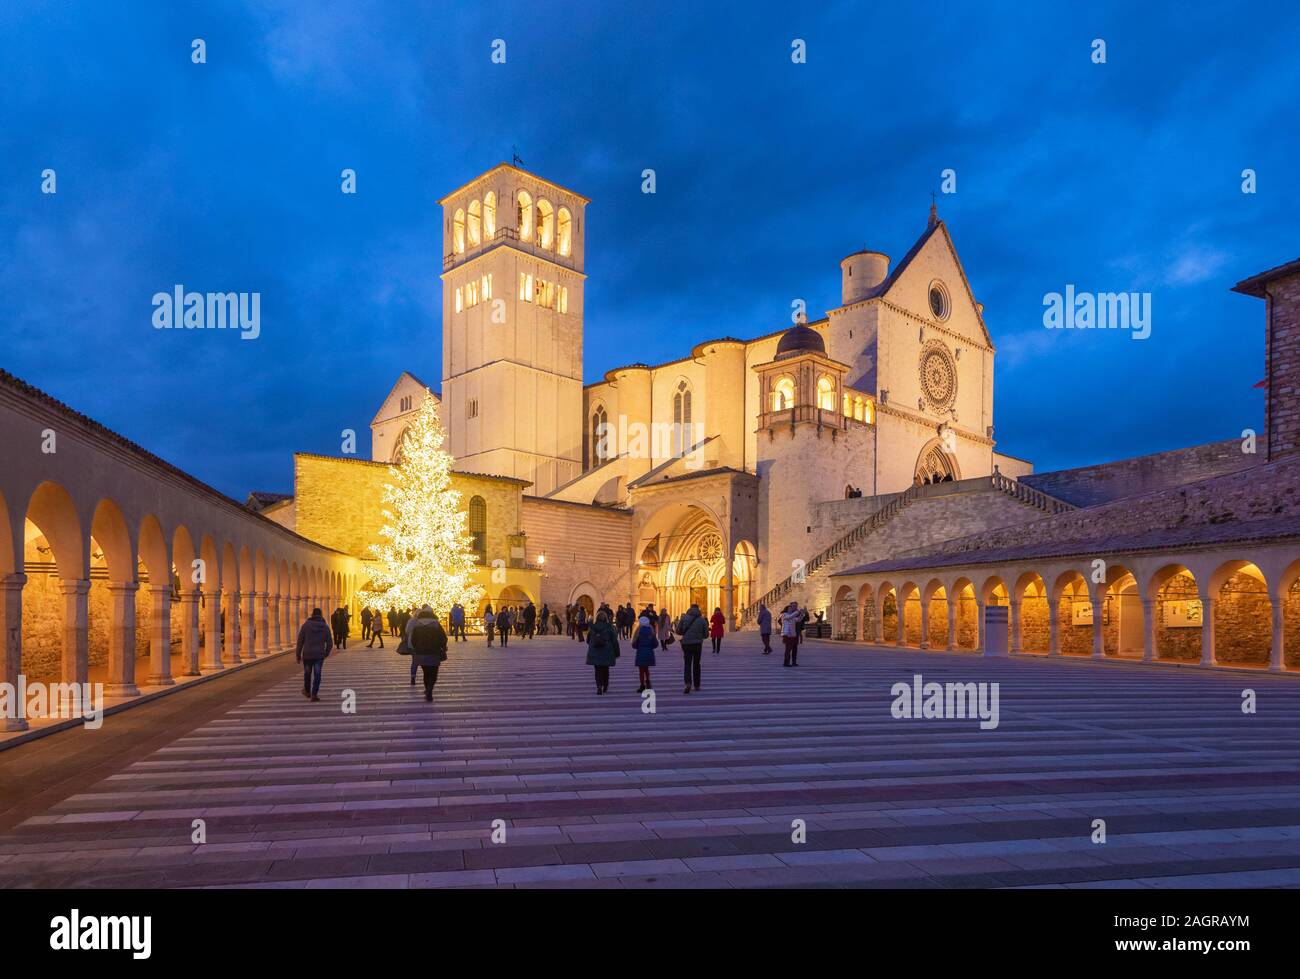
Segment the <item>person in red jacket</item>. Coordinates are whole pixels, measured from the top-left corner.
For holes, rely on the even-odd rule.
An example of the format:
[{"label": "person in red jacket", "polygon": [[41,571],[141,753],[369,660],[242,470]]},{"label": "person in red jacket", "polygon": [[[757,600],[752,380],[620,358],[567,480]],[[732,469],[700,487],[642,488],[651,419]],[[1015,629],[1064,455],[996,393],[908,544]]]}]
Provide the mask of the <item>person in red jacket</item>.
[{"label": "person in red jacket", "polygon": [[712,644],[712,650],[714,654],[719,654],[722,638],[725,632],[725,618],[720,608],[716,608],[710,619],[710,629],[709,633]]}]

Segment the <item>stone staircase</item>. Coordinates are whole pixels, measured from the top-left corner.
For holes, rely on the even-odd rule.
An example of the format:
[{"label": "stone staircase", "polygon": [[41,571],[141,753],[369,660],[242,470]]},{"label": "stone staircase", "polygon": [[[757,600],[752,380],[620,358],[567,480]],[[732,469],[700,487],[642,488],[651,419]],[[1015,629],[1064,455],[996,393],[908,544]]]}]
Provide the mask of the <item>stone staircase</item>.
[{"label": "stone staircase", "polygon": [[777,584],[759,599],[739,612],[737,626],[743,629],[754,621],[761,603],[770,609],[815,578],[840,570],[846,562],[841,558],[853,554],[858,546],[893,521],[901,513],[917,501],[952,494],[959,485],[962,493],[995,491],[1048,516],[1075,509],[1072,505],[1000,473],[986,477],[963,481],[959,484],[945,483],[914,486],[902,492],[811,558],[798,573],[789,576]]}]

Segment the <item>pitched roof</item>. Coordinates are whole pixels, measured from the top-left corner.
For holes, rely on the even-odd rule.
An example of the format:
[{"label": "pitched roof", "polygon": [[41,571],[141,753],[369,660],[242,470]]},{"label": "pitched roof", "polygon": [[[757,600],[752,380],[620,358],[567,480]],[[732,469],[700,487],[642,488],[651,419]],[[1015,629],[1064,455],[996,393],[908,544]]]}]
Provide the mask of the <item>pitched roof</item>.
[{"label": "pitched roof", "polygon": [[1265,293],[1264,288],[1269,282],[1282,277],[1300,273],[1300,258],[1298,258],[1250,277],[1236,284],[1231,291],[1264,299]]},{"label": "pitched roof", "polygon": [[384,413],[384,408],[392,397],[394,392],[402,382],[403,378],[409,378],[425,390],[441,405],[441,398],[431,387],[411,372],[407,370],[403,370],[398,377],[381,403],[378,410],[371,423],[373,425],[380,421]]}]

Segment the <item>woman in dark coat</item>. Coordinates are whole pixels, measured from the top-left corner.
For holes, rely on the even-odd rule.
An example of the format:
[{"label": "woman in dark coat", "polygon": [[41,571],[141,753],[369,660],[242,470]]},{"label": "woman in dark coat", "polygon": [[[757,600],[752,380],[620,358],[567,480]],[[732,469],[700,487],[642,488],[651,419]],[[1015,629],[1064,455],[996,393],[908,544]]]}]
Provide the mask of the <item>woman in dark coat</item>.
[{"label": "woman in dark coat", "polygon": [[649,667],[655,666],[655,652],[658,644],[657,629],[651,622],[650,617],[644,616],[639,619],[639,625],[633,642],[633,646],[636,652],[635,662],[639,670],[639,694],[652,687]]},{"label": "woman in dark coat", "polygon": [[602,694],[608,690],[609,682],[609,670],[615,663],[620,654],[617,631],[611,623],[608,614],[602,611],[591,626],[587,641],[586,663],[594,667],[597,693]]},{"label": "woman in dark coat", "polygon": [[725,618],[720,608],[716,608],[710,619],[710,628],[709,633],[712,643],[712,650],[714,654],[719,654],[721,642],[725,631]]},{"label": "woman in dark coat", "polygon": [[408,624],[405,636],[406,645],[412,650],[412,665],[422,669],[426,702],[431,702],[441,663],[447,659],[448,636],[431,608],[426,603]]}]

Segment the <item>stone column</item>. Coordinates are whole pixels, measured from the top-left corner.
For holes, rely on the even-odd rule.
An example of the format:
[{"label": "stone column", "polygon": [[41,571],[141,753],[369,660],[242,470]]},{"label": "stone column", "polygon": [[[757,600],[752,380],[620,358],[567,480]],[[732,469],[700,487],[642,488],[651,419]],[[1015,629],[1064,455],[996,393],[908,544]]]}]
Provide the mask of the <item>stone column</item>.
[{"label": "stone column", "polygon": [[268,612],[268,592],[257,592],[255,596],[256,634],[256,655],[260,657],[269,656],[271,652],[270,643]]},{"label": "stone column", "polygon": [[947,634],[946,651],[950,652],[956,650],[958,646],[956,634],[956,626],[957,604],[950,596],[947,601]]},{"label": "stone column", "polygon": [[1269,669],[1278,672],[1284,670],[1284,628],[1285,624],[1284,615],[1284,609],[1285,595],[1271,596],[1272,610],[1272,634]]},{"label": "stone column", "polygon": [[1203,615],[1202,620],[1202,655],[1200,664],[1204,666],[1215,666],[1215,652],[1214,631],[1216,599],[1212,598],[1202,598]]},{"label": "stone column", "polygon": [[201,672],[207,674],[218,672],[223,668],[221,653],[222,639],[220,624],[220,614],[224,597],[220,588],[209,591],[204,589],[205,635]]},{"label": "stone column", "polygon": [[62,682],[84,684],[88,682],[88,593],[91,585],[89,579],[60,579],[59,585],[65,601],[61,674]]},{"label": "stone column", "polygon": [[873,597],[872,634],[872,641],[878,645],[883,645],[883,617],[881,613],[881,607]]},{"label": "stone column", "polygon": [[151,611],[150,636],[150,672],[147,679],[147,685],[174,685],[171,668],[171,625],[170,621],[171,595],[170,583],[150,584]]},{"label": "stone column", "polygon": [[930,648],[929,639],[929,603],[923,599],[921,601],[921,634],[919,648],[925,650]]},{"label": "stone column", "polygon": [[279,593],[268,596],[268,611],[269,649],[277,653],[283,648],[281,639],[282,631],[281,609],[280,605],[281,599]]},{"label": "stone column", "polygon": [[729,534],[723,534],[724,542],[727,548],[725,556],[725,569],[723,587],[724,609],[729,631],[735,631],[737,627],[734,603],[734,546]]},{"label": "stone column", "polygon": [[1105,597],[1105,592],[1094,593],[1090,595],[1093,622],[1092,627],[1093,631],[1092,638],[1092,659],[1104,659],[1104,633],[1103,624]]},{"label": "stone column", "polygon": [[109,634],[109,646],[108,681],[105,688],[106,695],[114,697],[138,696],[139,691],[135,681],[135,663],[136,653],[135,632],[136,628],[135,597],[139,587],[138,582],[109,582],[108,589],[110,597],[111,618]]},{"label": "stone column", "polygon": [[[0,653],[0,683],[9,684],[9,689],[16,691],[22,669],[22,590],[27,580],[26,574],[21,573],[0,576],[0,633],[3,649]],[[19,731],[28,728],[25,703],[18,703],[15,697],[13,715],[0,717],[0,731]]]},{"label": "stone column", "polygon": [[987,655],[987,650],[985,616],[986,603],[977,599],[976,603],[977,613],[977,646],[976,651],[982,655]]},{"label": "stone column", "polygon": [[1008,623],[1009,635],[1008,649],[1010,654],[1019,654],[1023,652],[1021,632],[1021,617],[1022,599],[1011,599],[1009,603],[1009,619]]},{"label": "stone column", "polygon": [[1053,602],[1049,601],[1049,657],[1060,657],[1059,613],[1059,600]]},{"label": "stone column", "polygon": [[237,665],[240,661],[240,648],[237,636],[237,620],[239,611],[238,590],[223,591],[223,608],[225,619],[225,623],[222,647],[222,666],[228,666]]},{"label": "stone column", "polygon": [[182,660],[185,676],[200,676],[199,642],[198,640],[199,592],[195,589],[179,593],[182,614],[181,633],[181,644]]},{"label": "stone column", "polygon": [[257,593],[250,591],[241,591],[239,595],[240,623],[240,643],[239,652],[241,660],[252,660],[255,656],[257,633],[255,622],[255,609],[257,601]]},{"label": "stone column", "polygon": [[1142,605],[1144,620],[1144,639],[1143,662],[1153,662],[1156,657],[1156,620],[1157,601],[1150,599],[1143,599]]}]

